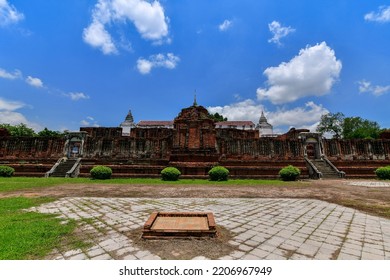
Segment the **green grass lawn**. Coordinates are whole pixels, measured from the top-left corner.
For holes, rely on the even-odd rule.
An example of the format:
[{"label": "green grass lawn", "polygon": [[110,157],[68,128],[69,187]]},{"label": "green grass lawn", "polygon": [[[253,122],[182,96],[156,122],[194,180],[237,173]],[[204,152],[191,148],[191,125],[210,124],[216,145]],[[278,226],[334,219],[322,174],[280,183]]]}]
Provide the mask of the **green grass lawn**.
[{"label": "green grass lawn", "polygon": [[41,259],[62,242],[62,237],[70,234],[76,226],[76,222],[71,220],[66,223],[60,223],[64,220],[59,219],[56,215],[30,212],[22,210],[44,203],[52,201],[52,199],[44,198],[32,198],[15,197],[11,198],[0,199],[0,260],[12,260]]},{"label": "green grass lawn", "polygon": [[132,178],[120,179],[98,180],[93,180],[89,178],[61,178],[15,177],[8,178],[0,177],[0,192],[12,191],[32,188],[41,187],[47,187],[66,184],[94,184],[98,183],[111,184],[137,184],[160,185],[188,185],[192,184],[213,185],[284,185],[292,183],[278,180],[235,179],[219,182],[202,179],[181,179],[177,181],[164,181],[158,178]]}]

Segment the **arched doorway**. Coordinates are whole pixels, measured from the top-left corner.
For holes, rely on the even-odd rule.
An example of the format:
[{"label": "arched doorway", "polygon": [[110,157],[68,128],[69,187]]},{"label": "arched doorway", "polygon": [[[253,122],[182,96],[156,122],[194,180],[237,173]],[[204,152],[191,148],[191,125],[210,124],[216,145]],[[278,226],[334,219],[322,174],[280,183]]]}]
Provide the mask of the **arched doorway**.
[{"label": "arched doorway", "polygon": [[303,144],[304,150],[304,156],[312,160],[319,159],[321,159],[323,154],[322,149],[321,135],[318,133],[307,132],[303,132],[299,134],[299,139],[301,139]]},{"label": "arched doorway", "polygon": [[83,150],[84,140],[86,136],[86,132],[69,132],[65,135],[66,139],[64,150],[64,155],[68,158],[77,158],[82,156],[83,154]]},{"label": "arched doorway", "polygon": [[310,159],[317,159],[321,158],[321,155],[319,143],[317,139],[312,137],[310,137],[306,139],[306,156]]}]

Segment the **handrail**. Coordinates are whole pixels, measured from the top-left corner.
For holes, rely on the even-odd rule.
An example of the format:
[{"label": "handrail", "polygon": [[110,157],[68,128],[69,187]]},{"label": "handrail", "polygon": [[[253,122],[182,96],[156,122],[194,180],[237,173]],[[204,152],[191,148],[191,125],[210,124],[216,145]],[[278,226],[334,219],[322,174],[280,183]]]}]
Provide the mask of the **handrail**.
[{"label": "handrail", "polygon": [[335,166],[333,164],[327,157],[323,155],[322,158],[335,172],[337,172],[339,178],[345,178],[346,175],[344,171],[337,170],[339,169]]},{"label": "handrail", "polygon": [[312,176],[314,180],[315,179],[321,179],[323,176],[322,172],[320,172],[316,166],[309,160],[307,156],[304,157],[304,158],[307,163],[308,163],[310,167],[309,174],[310,176],[311,174],[310,175],[311,171],[310,173],[311,170],[312,172],[314,176]]},{"label": "handrail", "polygon": [[48,172],[45,173],[45,178],[51,177],[50,176],[55,170],[58,166],[59,165],[64,161],[65,161],[66,157],[63,157],[58,160],[57,161]]},{"label": "handrail", "polygon": [[78,158],[70,170],[66,172],[66,176],[65,176],[66,178],[71,177],[73,178],[78,176],[79,174],[79,168],[81,160],[81,158]]}]

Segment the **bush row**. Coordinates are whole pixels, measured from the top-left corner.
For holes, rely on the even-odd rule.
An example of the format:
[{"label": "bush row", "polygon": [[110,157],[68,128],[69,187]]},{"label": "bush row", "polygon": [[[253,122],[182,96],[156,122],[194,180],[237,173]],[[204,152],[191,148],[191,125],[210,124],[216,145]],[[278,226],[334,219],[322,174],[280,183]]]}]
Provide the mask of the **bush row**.
[{"label": "bush row", "polygon": [[[229,173],[228,169],[222,166],[214,166],[208,173],[210,181],[224,181],[228,180]],[[296,167],[290,165],[283,168],[279,171],[280,178],[284,181],[294,181],[298,179],[300,175],[300,170]],[[99,165],[94,167],[90,170],[90,174],[93,179],[110,179],[112,175],[112,169],[106,166]],[[177,168],[173,167],[165,167],[161,172],[161,176],[162,180],[167,181],[177,181],[182,173]],[[381,167],[375,170],[375,174],[379,179],[390,180],[390,165],[385,167]],[[0,177],[12,177],[15,171],[14,168],[7,166],[0,166]]]},{"label": "bush row", "polygon": [[[224,181],[228,180],[229,173],[228,169],[222,166],[214,166],[208,173],[210,181]],[[105,166],[99,165],[93,167],[90,171],[91,179],[110,179],[112,175],[112,168]],[[175,167],[165,167],[161,172],[162,180],[167,181],[177,181],[182,173]],[[286,181],[296,180],[300,173],[299,169],[290,165],[290,166],[282,169],[279,173],[282,179]],[[0,177],[11,177],[15,171],[12,167],[6,166],[0,166]]]},{"label": "bush row", "polygon": [[279,171],[279,174],[280,176],[283,181],[293,181],[297,180],[300,174],[300,169],[291,165],[288,166],[283,168]]},{"label": "bush row", "polygon": [[[210,181],[224,181],[228,180],[229,170],[221,166],[215,166],[208,172]],[[176,168],[174,167],[165,167],[161,172],[162,180],[167,181],[177,181],[182,173]]]},{"label": "bush row", "polygon": [[14,168],[7,166],[0,166],[0,177],[11,177],[14,173],[15,172]]},{"label": "bush row", "polygon": [[103,166],[99,165],[94,167],[90,170],[90,174],[92,178],[93,179],[110,179],[112,174],[112,169],[106,166]]},{"label": "bush row", "polygon": [[380,179],[386,180],[390,180],[390,166],[385,166],[387,167],[382,167],[375,170],[375,172],[376,176]]}]

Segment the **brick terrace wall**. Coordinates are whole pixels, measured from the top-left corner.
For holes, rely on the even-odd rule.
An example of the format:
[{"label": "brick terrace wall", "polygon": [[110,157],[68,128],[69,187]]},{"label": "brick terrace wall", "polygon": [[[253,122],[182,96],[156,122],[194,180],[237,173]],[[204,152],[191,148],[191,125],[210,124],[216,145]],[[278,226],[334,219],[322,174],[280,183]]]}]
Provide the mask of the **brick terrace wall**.
[{"label": "brick terrace wall", "polygon": [[[172,149],[173,129],[159,128],[144,129],[140,128],[134,128],[130,137],[87,137],[84,146],[84,158],[136,159],[143,158],[158,159],[168,159]],[[242,157],[256,159],[303,159],[303,144],[301,140],[281,140],[273,138],[256,138],[256,131],[240,131],[232,129],[216,129],[217,154],[231,159]],[[49,159],[57,159],[63,156],[65,140],[61,138],[49,137],[0,137],[0,160],[13,159],[18,160]],[[324,152],[330,160],[346,160],[390,160],[390,140],[345,140],[325,139],[323,143]]]},{"label": "brick terrace wall", "polygon": [[[181,166],[186,173],[190,175],[207,174],[210,163],[203,166],[201,160],[197,162],[190,159],[186,162],[169,162],[173,149],[174,129],[160,128],[133,128],[130,136],[118,136],[118,130],[114,129],[92,131],[94,136],[87,136],[84,144],[83,171],[87,176],[89,168],[95,164],[103,164],[112,165],[121,176],[140,175],[147,176],[151,174],[158,176],[161,169],[170,164]],[[249,131],[230,129],[216,129],[216,142],[215,161],[232,168],[232,175],[241,176],[275,176],[280,167],[288,164],[301,165],[304,169],[303,152],[304,143],[300,140],[265,138],[258,138],[258,131]],[[65,140],[61,138],[41,137],[16,137],[2,136],[0,140],[0,164],[12,165],[16,170],[16,176],[31,176],[35,174],[42,175],[51,168],[55,161],[64,155],[64,148]],[[374,177],[373,170],[381,166],[390,165],[390,140],[338,140],[332,139],[323,141],[324,154],[341,170],[345,171],[348,177]],[[184,150],[183,158],[187,155]]]},{"label": "brick terrace wall", "polygon": [[264,159],[262,160],[271,159],[276,160],[299,159],[303,159],[303,144],[301,140],[281,140],[273,138],[258,138],[258,131],[247,131],[231,129],[217,129],[217,148],[219,154],[224,158],[231,158]]},{"label": "brick terrace wall", "polygon": [[120,160],[129,159],[127,160],[136,159],[168,159],[169,157],[172,145],[172,133],[171,129],[159,128],[152,128],[148,129],[136,128],[131,131],[131,137],[87,137],[84,146],[84,151],[83,158],[92,159],[101,159]]},{"label": "brick terrace wall", "polygon": [[330,160],[390,160],[390,140],[358,140],[360,139],[352,140],[339,140],[332,139],[328,140],[324,140],[323,143],[324,148],[324,152]]},{"label": "brick terrace wall", "polygon": [[0,160],[5,159],[29,160],[34,159],[57,159],[63,156],[65,139],[53,137],[0,137]]}]

